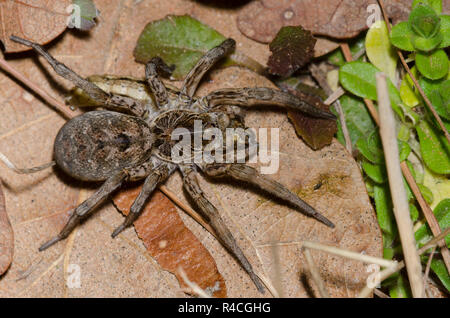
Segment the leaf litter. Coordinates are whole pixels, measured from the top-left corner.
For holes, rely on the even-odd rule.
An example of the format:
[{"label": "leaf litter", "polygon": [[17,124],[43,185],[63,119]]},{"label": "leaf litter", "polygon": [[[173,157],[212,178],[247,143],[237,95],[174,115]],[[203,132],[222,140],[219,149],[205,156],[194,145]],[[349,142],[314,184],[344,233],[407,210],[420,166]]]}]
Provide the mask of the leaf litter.
[{"label": "leaf litter", "polygon": [[62,33],[66,28],[70,13],[66,12],[67,8],[72,4],[71,0],[24,0],[20,1],[12,0],[5,0],[0,2],[0,41],[4,44],[6,53],[26,51],[30,48],[11,41],[9,37],[13,35],[28,39],[36,42],[40,44],[46,44]]},{"label": "leaf litter", "polygon": [[[262,123],[267,127],[279,127],[290,135],[280,151],[282,168],[275,178],[297,191],[317,208],[326,212],[338,224],[336,232],[322,230],[320,226],[286,207],[277,204],[249,189],[226,185],[213,185],[208,193],[231,224],[232,231],[246,244],[246,252],[264,274],[270,276],[272,260],[266,248],[260,246],[273,241],[289,242],[290,246],[279,251],[288,274],[281,280],[285,296],[307,296],[305,288],[299,281],[299,273],[306,274],[296,242],[307,239],[363,252],[376,256],[381,255],[381,240],[378,226],[357,166],[336,141],[322,151],[313,152],[299,141],[284,115],[277,111],[249,115],[248,126],[256,127]],[[180,296],[179,284],[148,258],[142,244],[130,230],[117,240],[111,240],[110,232],[122,219],[109,205],[104,205],[94,218],[82,225],[74,237],[74,243],[70,255],[70,263],[79,265],[82,270],[82,288],[67,290],[68,296],[131,296],[135,295],[166,296]],[[17,224],[18,253],[11,269],[0,282],[0,287],[7,287],[8,295],[21,294],[25,295],[58,296],[64,292],[61,257],[66,252],[63,242],[42,254],[44,259],[29,277],[15,283],[11,278],[36,258],[38,245],[58,227],[51,221],[53,213],[75,202],[79,185],[61,175],[57,178],[44,172],[20,180],[2,169],[2,174],[16,191],[6,191],[7,198],[15,198],[13,225]],[[132,51],[141,29],[150,21],[161,18],[168,14],[194,14],[198,19],[213,20],[220,12],[189,1],[180,0],[156,6],[152,3],[123,1],[114,9],[105,1],[95,1],[103,15],[111,17],[94,29],[95,37],[81,40],[68,33],[53,50],[63,56],[62,60],[85,75],[106,73],[142,76],[142,67],[133,62]],[[0,139],[1,148],[9,151],[10,158],[20,166],[31,166],[27,156],[15,146],[19,140],[21,145],[38,147],[40,155],[33,158],[33,162],[42,162],[50,157],[53,137],[64,122],[56,117],[45,117],[49,113],[42,102],[34,102],[35,115],[18,121],[16,129],[20,129],[20,124],[38,121],[38,128],[31,124],[20,133]],[[260,296],[242,270],[215,240],[191,219],[181,214],[181,218],[212,254],[222,275],[226,278],[228,296]],[[367,274],[364,265],[343,259],[330,258],[326,254],[313,252],[314,261],[321,267],[331,296],[352,296],[365,281]],[[271,86],[270,82],[247,71],[231,68],[216,73],[206,90],[227,86]],[[217,25],[208,22],[220,32],[236,39],[246,47],[259,47],[241,35],[233,22],[238,12],[228,12]],[[3,99],[2,118],[17,116],[17,110],[28,110],[30,103],[26,100],[15,97],[13,106]],[[19,69],[24,69],[45,84],[46,78],[37,67],[23,60],[13,61]],[[167,185],[183,199],[179,177],[174,176]],[[269,54],[262,49],[250,52],[256,60],[264,61]],[[21,96],[22,90],[11,83],[9,96]],[[41,209],[35,208],[43,198],[42,194],[47,198]],[[99,61],[98,51],[106,53]],[[83,60],[70,54],[75,51]],[[2,75],[1,82],[11,81]],[[323,184],[318,190],[314,190],[317,184]],[[27,153],[34,153],[30,147]]]},{"label": "leaf litter", "polygon": [[7,271],[11,263],[13,258],[14,246],[14,237],[13,230],[10,224],[6,208],[5,197],[4,198],[3,187],[0,179],[0,276]]},{"label": "leaf litter", "polygon": [[[264,43],[268,43],[272,41],[282,26],[301,26],[310,31],[318,38],[316,49],[316,56],[321,56],[336,49],[339,45],[337,40],[352,38],[368,28],[367,23],[376,12],[370,5],[377,5],[377,0],[290,0],[283,1],[272,0],[263,0],[249,2],[239,13],[237,21],[240,31],[249,38]],[[388,13],[394,24],[400,21],[407,20],[411,5],[411,0],[385,0]],[[443,14],[448,14],[450,10],[450,4],[444,0]]]}]

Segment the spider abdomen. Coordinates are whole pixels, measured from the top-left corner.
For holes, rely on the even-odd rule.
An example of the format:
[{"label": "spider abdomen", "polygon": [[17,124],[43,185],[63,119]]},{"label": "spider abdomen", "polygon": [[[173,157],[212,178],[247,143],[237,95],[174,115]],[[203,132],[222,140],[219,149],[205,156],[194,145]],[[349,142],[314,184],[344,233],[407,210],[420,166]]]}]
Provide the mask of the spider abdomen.
[{"label": "spider abdomen", "polygon": [[92,111],[74,118],[63,126],[56,137],[54,147],[54,155],[56,163],[68,174],[78,179],[88,181],[101,181],[106,179],[118,170],[136,165],[148,158],[154,140],[154,136],[146,122],[140,118],[109,111]]}]

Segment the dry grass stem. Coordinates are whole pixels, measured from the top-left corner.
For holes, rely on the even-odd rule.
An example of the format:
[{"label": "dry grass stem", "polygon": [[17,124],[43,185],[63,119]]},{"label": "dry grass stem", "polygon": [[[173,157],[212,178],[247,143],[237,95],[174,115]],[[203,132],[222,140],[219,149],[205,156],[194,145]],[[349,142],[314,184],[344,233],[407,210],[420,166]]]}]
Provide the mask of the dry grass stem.
[{"label": "dry grass stem", "polygon": [[186,292],[194,294],[197,296],[201,298],[211,298],[211,296],[209,295],[201,288],[195,283],[189,280],[184,270],[180,267],[178,268],[178,272],[184,283],[191,289]]},{"label": "dry grass stem", "polygon": [[18,71],[2,58],[0,58],[0,68],[7,72],[28,87],[35,93],[45,100],[46,102],[52,106],[66,118],[69,119],[73,117],[77,114],[72,111],[65,105],[57,100],[31,81]]},{"label": "dry grass stem", "polygon": [[386,77],[384,74],[378,73],[376,77],[377,85],[377,92],[379,104],[380,120],[380,133],[384,151],[389,183],[394,209],[394,213],[400,237],[405,261],[412,292],[414,297],[424,297],[425,292],[422,275],[422,268],[419,256],[416,249],[413,227],[413,223],[410,217],[409,206],[406,191],[403,184],[402,171],[401,171],[394,114],[390,102]]},{"label": "dry grass stem", "polygon": [[320,273],[312,257],[310,250],[306,248],[306,249],[303,250],[312,278],[316,285],[319,291],[320,297],[323,298],[330,298],[330,296],[320,275]]}]

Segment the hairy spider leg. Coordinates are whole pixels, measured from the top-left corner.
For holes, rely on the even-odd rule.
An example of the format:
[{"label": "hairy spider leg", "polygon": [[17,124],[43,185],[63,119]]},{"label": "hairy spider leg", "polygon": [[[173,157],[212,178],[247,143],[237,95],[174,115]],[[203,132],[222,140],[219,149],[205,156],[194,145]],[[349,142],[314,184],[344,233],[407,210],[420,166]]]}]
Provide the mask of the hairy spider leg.
[{"label": "hairy spider leg", "polygon": [[168,102],[168,95],[167,90],[165,86],[159,77],[158,74],[170,75],[174,69],[174,66],[169,67],[162,59],[158,57],[154,57],[146,64],[145,71],[145,75],[147,83],[149,87],[155,98],[156,103],[159,108],[165,106]]},{"label": "hairy spider leg", "polygon": [[120,171],[120,172],[112,176],[104,182],[102,186],[90,197],[73,210],[69,220],[65,226],[58,235],[42,245],[39,249],[39,251],[43,251],[56,243],[66,238],[81,221],[91,215],[95,208],[107,198],[110,194],[121,186],[123,182],[127,179],[128,175],[127,171]]},{"label": "hairy spider leg", "polygon": [[248,107],[262,105],[272,105],[285,107],[300,111],[306,114],[314,117],[333,120],[337,119],[334,114],[322,110],[301,100],[295,96],[285,92],[270,88],[263,88],[258,87],[254,88],[233,88],[216,90],[206,96],[200,98],[211,108],[224,105],[230,105]]},{"label": "hairy spider leg", "polygon": [[39,44],[14,36],[9,37],[13,41],[30,47],[47,60],[57,74],[70,81],[76,86],[80,88],[88,94],[90,98],[101,104],[108,109],[124,112],[130,112],[136,116],[141,117],[145,116],[147,112],[146,103],[127,96],[124,96],[116,94],[107,93],[93,83],[83,78],[62,63],[58,61]]},{"label": "hairy spider leg", "polygon": [[164,163],[158,167],[153,170],[146,178],[143,186],[138,196],[135,200],[130,209],[129,213],[126,217],[123,223],[117,228],[116,228],[112,234],[113,239],[114,238],[129,226],[142,214],[144,206],[150,196],[158,185],[166,180],[170,176],[169,169],[168,165]]},{"label": "hairy spider leg", "polygon": [[291,204],[297,208],[303,213],[309,216],[313,217],[331,228],[335,227],[333,223],[321,214],[291,191],[281,184],[259,173],[255,168],[242,164],[212,164],[207,166],[202,170],[208,176],[216,178],[226,177],[230,177],[233,179],[246,182],[256,186],[265,191]]},{"label": "hairy spider leg", "polygon": [[219,240],[221,240],[224,245],[238,260],[250,277],[260,292],[264,294],[264,288],[262,283],[258,276],[255,273],[250,263],[238,245],[235,239],[221,217],[216,207],[207,199],[199,185],[197,178],[197,174],[193,168],[189,166],[179,166],[183,176],[183,182],[184,188],[200,209],[203,215],[210,224],[216,233]]},{"label": "hairy spider leg", "polygon": [[181,90],[181,95],[187,96],[192,98],[201,80],[204,75],[214,64],[227,55],[235,49],[236,41],[230,38],[221,43],[220,45],[210,50],[204,55],[200,59],[194,67],[190,71],[186,77],[183,83]]}]

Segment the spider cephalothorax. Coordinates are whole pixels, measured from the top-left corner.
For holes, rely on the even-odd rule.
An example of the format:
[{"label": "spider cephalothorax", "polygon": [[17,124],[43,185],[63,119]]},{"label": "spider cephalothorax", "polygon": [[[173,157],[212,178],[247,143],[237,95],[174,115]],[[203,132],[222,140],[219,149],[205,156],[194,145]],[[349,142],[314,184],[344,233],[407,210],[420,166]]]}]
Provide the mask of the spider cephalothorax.
[{"label": "spider cephalothorax", "polygon": [[179,127],[195,134],[195,121],[200,122],[203,129],[214,128],[223,131],[228,128],[245,127],[239,107],[250,107],[256,105],[275,105],[296,109],[314,117],[335,119],[334,115],[316,108],[289,94],[269,88],[222,89],[198,98],[193,96],[202,77],[216,62],[234,49],[236,41],[229,39],[206,53],[188,74],[180,91],[166,88],[157,74],[170,73],[172,69],[159,58],[153,58],[146,66],[146,83],[154,98],[153,102],[105,91],[92,82],[83,78],[55,59],[39,45],[17,37],[11,37],[12,40],[31,47],[45,58],[59,75],[71,81],[95,102],[106,110],[91,111],[70,120],[60,130],[54,143],[54,157],[57,165],[70,175],[78,179],[88,181],[104,181],[103,185],[90,197],[73,210],[67,224],[57,236],[41,246],[40,251],[67,237],[80,222],[91,214],[99,204],[126,181],[145,179],[141,192],[133,204],[123,224],[112,233],[113,238],[137,219],[147,199],[158,185],[164,182],[177,169],[181,172],[185,190],[197,205],[201,213],[211,225],[226,248],[236,257],[255,283],[259,290],[263,292],[263,286],[215,207],[208,200],[201,189],[196,178],[196,173],[201,172],[213,178],[228,177],[255,185],[270,194],[283,200],[304,213],[317,219],[330,227],[334,226],[330,221],[281,184],[261,174],[255,169],[244,164],[174,161],[171,157],[175,143],[172,135]]}]

